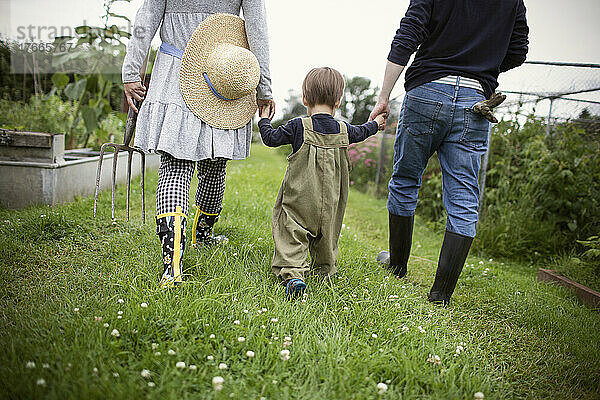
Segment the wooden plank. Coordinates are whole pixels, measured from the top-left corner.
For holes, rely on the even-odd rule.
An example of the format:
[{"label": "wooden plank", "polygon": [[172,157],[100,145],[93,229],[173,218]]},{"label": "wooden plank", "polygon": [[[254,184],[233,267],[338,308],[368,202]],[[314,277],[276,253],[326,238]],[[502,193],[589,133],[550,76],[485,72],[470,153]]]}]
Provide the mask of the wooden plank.
[{"label": "wooden plank", "polygon": [[589,288],[565,277],[560,275],[553,270],[539,268],[537,277],[540,281],[556,283],[574,291],[577,297],[583,302],[593,308],[600,309],[600,293]]},{"label": "wooden plank", "polygon": [[52,138],[57,134],[50,133],[28,132],[1,130],[0,132],[0,136],[2,136],[2,144],[9,147],[27,147],[48,148],[52,148]]}]

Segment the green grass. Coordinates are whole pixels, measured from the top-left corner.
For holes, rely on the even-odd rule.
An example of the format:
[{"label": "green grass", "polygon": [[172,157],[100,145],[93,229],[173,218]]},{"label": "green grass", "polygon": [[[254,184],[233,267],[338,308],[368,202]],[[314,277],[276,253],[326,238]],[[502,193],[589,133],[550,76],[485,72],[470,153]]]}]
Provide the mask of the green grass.
[{"label": "green grass", "polygon": [[[110,193],[102,193],[99,218],[92,219],[92,199],[84,198],[60,207],[36,207],[17,212],[0,210],[0,348],[0,398],[94,399],[133,398],[180,399],[192,398],[301,399],[472,399],[475,392],[482,391],[488,399],[520,398],[599,399],[600,315],[580,304],[569,291],[535,281],[536,269],[507,260],[493,261],[470,255],[455,293],[453,307],[443,309],[430,305],[425,297],[433,278],[441,237],[417,220],[408,279],[393,280],[373,262],[376,253],[387,245],[387,217],[385,202],[352,190],[340,244],[339,275],[331,282],[310,281],[306,302],[283,300],[283,289],[269,272],[273,246],[270,231],[271,211],[286,165],[278,152],[255,146],[250,160],[229,163],[224,212],[216,230],[231,239],[227,247],[197,250],[188,248],[183,262],[190,281],[176,290],[157,290],[160,256],[153,220],[141,225],[139,190],[134,186],[132,222],[124,222],[124,188],[119,188],[119,216],[115,224],[110,220]],[[284,336],[292,337],[289,361],[280,359]],[[223,391],[215,391],[210,381],[217,375],[225,378]],[[178,361],[196,365],[197,370],[175,368]],[[386,382],[389,388],[382,396],[377,393],[377,383]],[[426,361],[430,353],[441,358],[440,366]],[[156,176],[150,176],[147,188],[155,187]],[[462,342],[465,350],[455,357],[456,347]],[[152,372],[148,379],[141,376],[143,368]],[[248,350],[255,351],[255,358],[245,357]],[[26,368],[27,361],[35,361],[35,368]],[[219,370],[218,363],[226,363],[229,369]],[[120,331],[120,337],[110,336],[113,329]],[[43,377],[46,386],[35,383]]]}]

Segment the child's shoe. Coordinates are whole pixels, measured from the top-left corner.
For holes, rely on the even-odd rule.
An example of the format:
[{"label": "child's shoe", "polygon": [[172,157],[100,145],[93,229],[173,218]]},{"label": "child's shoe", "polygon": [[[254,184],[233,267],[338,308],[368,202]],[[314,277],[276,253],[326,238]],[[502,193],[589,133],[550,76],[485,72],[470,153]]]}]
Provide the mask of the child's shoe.
[{"label": "child's shoe", "polygon": [[307,286],[305,282],[298,278],[287,280],[285,294],[287,298],[293,298],[300,297],[304,292]]},{"label": "child's shoe", "polygon": [[228,238],[223,235],[213,235],[213,230],[214,224],[218,221],[220,212],[213,214],[205,213],[199,209],[197,209],[193,227],[191,247],[197,247],[203,245],[226,244],[228,243]]}]

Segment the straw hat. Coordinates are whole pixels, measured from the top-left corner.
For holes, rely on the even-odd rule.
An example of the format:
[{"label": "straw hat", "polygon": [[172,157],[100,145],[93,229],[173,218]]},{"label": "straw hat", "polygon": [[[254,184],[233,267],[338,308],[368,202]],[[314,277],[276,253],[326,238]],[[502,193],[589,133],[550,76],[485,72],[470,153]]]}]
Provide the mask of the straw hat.
[{"label": "straw hat", "polygon": [[260,77],[259,62],[249,49],[243,18],[230,14],[219,13],[211,15],[199,24],[186,46],[182,59],[179,79],[181,92],[186,104],[195,115],[210,126],[222,129],[236,129],[244,126],[251,120],[257,109],[256,100],[256,90]]}]

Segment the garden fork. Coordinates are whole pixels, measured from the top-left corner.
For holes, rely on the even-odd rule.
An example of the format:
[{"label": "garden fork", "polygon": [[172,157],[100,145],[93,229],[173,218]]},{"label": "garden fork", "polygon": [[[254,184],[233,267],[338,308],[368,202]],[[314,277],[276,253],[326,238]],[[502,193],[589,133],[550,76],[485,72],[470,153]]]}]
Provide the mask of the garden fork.
[{"label": "garden fork", "polygon": [[[111,205],[112,211],[111,216],[114,221],[115,214],[116,175],[117,171],[118,155],[120,151],[124,151],[128,152],[127,176],[127,221],[129,221],[130,195],[130,189],[132,161],[134,153],[139,153],[141,157],[141,181],[142,203],[142,211],[143,223],[145,223],[145,154],[143,150],[129,145],[134,134],[137,121],[137,113],[130,107],[128,112],[125,129],[124,140],[124,144],[110,143],[105,143],[101,146],[96,179],[94,207],[94,218],[96,215],[97,205],[103,159],[106,149],[110,147],[114,148],[112,176],[112,198]],[[149,55],[148,53],[144,61],[140,75],[142,83],[145,83],[146,67]],[[143,100],[139,102],[133,100],[138,110]]]}]

